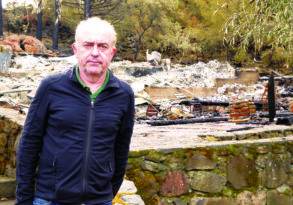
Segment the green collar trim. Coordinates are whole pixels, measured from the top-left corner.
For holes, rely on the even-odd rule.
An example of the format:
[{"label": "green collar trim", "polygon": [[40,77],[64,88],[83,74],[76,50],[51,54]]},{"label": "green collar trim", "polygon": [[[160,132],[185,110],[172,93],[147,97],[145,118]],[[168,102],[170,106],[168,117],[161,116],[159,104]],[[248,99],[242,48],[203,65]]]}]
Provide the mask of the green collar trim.
[{"label": "green collar trim", "polygon": [[98,90],[93,93],[92,94],[90,88],[84,83],[80,77],[79,69],[76,65],[75,70],[75,74],[77,78],[78,81],[82,87],[86,90],[91,93],[90,95],[91,100],[94,101],[95,101],[99,94],[104,90],[106,86],[109,81],[110,75],[109,70],[107,70],[106,76],[104,81],[102,85],[100,86]]}]

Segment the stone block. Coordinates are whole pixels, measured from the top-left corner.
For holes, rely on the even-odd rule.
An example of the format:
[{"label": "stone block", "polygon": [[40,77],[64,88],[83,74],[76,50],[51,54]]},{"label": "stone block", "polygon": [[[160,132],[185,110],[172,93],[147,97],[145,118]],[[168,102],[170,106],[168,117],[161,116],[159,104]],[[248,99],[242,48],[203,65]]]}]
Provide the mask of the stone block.
[{"label": "stone block", "polygon": [[137,192],[137,189],[134,183],[134,182],[124,179],[122,184],[118,192],[121,193],[129,193],[133,194]]},{"label": "stone block", "polygon": [[136,194],[132,195],[125,195],[120,198],[128,205],[145,205],[144,201],[142,199],[139,195],[135,195]]},{"label": "stone block", "polygon": [[226,177],[210,172],[204,171],[192,171],[188,173],[190,181],[190,185],[192,189],[199,191],[211,193],[218,193],[222,191],[226,183]]},{"label": "stone block", "polygon": [[283,185],[281,186],[276,189],[278,193],[282,194],[286,194],[287,195],[293,196],[292,193],[292,189],[287,185]]},{"label": "stone block", "polygon": [[162,198],[164,199],[160,199],[160,202],[156,205],[189,205],[188,202],[185,201],[179,198],[174,198],[176,199],[172,198]]},{"label": "stone block", "polygon": [[193,155],[192,157],[187,160],[186,167],[187,170],[210,170],[215,169],[217,164],[205,156],[203,155]]},{"label": "stone block", "polygon": [[288,195],[281,194],[276,191],[269,191],[267,194],[267,204],[265,205],[292,205],[293,203],[293,199],[292,195],[290,196],[286,196]]},{"label": "stone block", "polygon": [[144,160],[141,164],[142,169],[145,170],[153,172],[158,172],[166,170],[168,168],[165,165],[158,163],[146,160]]},{"label": "stone block", "polygon": [[257,153],[261,154],[265,154],[269,152],[270,152],[271,149],[270,146],[266,146],[262,145],[264,146],[258,146],[256,149]]},{"label": "stone block", "polygon": [[197,197],[193,197],[190,201],[190,205],[236,205],[236,203],[235,199],[231,198],[223,198],[219,197],[215,198],[216,197],[212,198],[205,198]]},{"label": "stone block", "polygon": [[237,195],[237,205],[266,205],[266,193],[264,191],[260,192],[254,193],[248,191],[244,191]]},{"label": "stone block", "polygon": [[177,171],[172,171],[167,174],[165,179],[161,187],[161,194],[164,196],[170,196],[168,197],[175,196],[179,196],[188,192],[188,188],[189,188],[187,179],[184,173],[185,172]]},{"label": "stone block", "polygon": [[7,142],[7,138],[6,134],[2,133],[0,133],[0,148],[4,148],[6,146]]},{"label": "stone block", "polygon": [[281,144],[276,144],[272,146],[272,152],[277,154],[281,154],[286,152],[287,150],[286,146]]},{"label": "stone block", "polygon": [[147,171],[146,172],[136,169],[133,170],[128,170],[126,175],[133,181],[134,181],[135,185],[138,189],[140,194],[144,200],[146,204],[150,204],[154,200],[154,196],[156,196],[160,189],[160,186],[153,174]]},{"label": "stone block", "polygon": [[0,198],[9,198],[14,196],[15,194],[16,185],[16,181],[15,178],[11,178],[3,176],[0,176]]},{"label": "stone block", "polygon": [[249,160],[245,158],[242,156],[235,156],[230,159],[227,166],[227,178],[228,180],[232,185],[235,189],[241,189],[249,186],[256,185],[257,179],[257,174],[254,161],[253,160]]},{"label": "stone block", "polygon": [[288,178],[288,176],[286,172],[287,170],[287,163],[278,155],[273,155],[273,156],[269,158],[266,162],[265,169],[265,180],[264,178],[265,186],[268,188],[276,188],[279,186],[280,186],[285,183]]}]

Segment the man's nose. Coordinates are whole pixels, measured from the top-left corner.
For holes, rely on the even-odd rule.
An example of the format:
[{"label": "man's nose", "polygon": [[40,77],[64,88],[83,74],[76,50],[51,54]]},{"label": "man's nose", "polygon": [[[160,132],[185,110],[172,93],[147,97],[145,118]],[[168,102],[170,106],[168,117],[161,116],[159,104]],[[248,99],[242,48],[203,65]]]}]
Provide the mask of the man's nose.
[{"label": "man's nose", "polygon": [[93,47],[91,54],[94,56],[98,56],[100,53],[100,51],[98,45],[95,44]]}]

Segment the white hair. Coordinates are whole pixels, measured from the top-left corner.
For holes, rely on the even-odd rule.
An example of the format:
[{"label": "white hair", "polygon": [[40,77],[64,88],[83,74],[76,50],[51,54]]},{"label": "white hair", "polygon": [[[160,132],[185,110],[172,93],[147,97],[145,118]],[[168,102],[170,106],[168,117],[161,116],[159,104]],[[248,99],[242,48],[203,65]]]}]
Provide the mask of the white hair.
[{"label": "white hair", "polygon": [[101,30],[104,32],[106,32],[111,38],[114,46],[116,44],[117,36],[114,26],[110,23],[109,22],[98,17],[91,17],[87,19],[82,21],[77,25],[75,35],[75,40],[77,43],[78,37],[82,36],[81,30],[82,31],[85,29],[96,29]]}]

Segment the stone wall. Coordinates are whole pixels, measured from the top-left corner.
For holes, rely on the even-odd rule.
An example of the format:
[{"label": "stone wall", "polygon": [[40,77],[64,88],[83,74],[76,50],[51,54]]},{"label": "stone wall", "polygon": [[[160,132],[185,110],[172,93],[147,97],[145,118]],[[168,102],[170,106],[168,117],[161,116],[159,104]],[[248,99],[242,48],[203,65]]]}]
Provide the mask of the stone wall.
[{"label": "stone wall", "polygon": [[[234,205],[293,205],[293,127],[280,127],[274,131],[268,129],[244,131],[233,134],[216,136],[212,135],[210,126],[205,127],[209,132],[205,134],[195,133],[204,125],[197,125],[196,128],[192,127],[193,134],[200,137],[189,136],[184,142],[185,131],[181,137],[183,129],[166,127],[173,132],[174,137],[167,132],[168,136],[155,137],[145,135],[141,136],[138,131],[141,127],[136,127],[132,141],[126,177],[134,182],[138,190],[138,195],[134,194],[134,198],[141,195],[146,205]],[[0,193],[5,197],[14,196],[15,186],[15,149],[24,121],[24,117],[14,110],[0,108]],[[152,133],[156,136],[166,132],[166,130],[153,130],[149,127],[145,132]],[[162,138],[166,142],[173,141],[173,143],[163,144]],[[135,205],[144,203],[142,201],[138,203],[128,203]],[[274,128],[273,124],[267,127]],[[153,149],[148,147],[158,147]]]},{"label": "stone wall", "polygon": [[17,123],[3,116],[0,116],[0,176],[3,175],[11,177],[15,177],[15,151],[17,138],[21,131],[22,127]]},{"label": "stone wall", "polygon": [[147,205],[213,205],[293,205],[293,142],[282,139],[273,142],[269,139],[262,142],[219,145],[179,149],[151,150],[133,151],[130,153],[127,174],[128,178],[134,181],[138,189],[140,194]]}]

